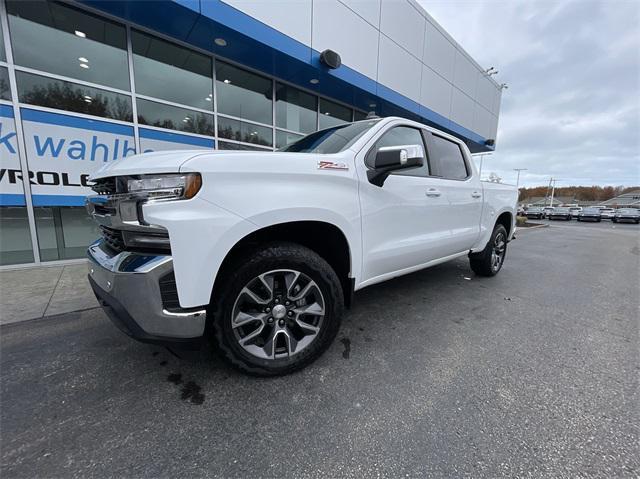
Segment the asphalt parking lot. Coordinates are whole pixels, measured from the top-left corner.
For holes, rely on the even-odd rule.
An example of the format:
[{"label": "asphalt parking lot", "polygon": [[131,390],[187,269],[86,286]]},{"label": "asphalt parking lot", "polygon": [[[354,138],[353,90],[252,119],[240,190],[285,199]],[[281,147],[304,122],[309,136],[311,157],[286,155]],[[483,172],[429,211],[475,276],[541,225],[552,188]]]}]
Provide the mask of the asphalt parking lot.
[{"label": "asphalt parking lot", "polygon": [[191,359],[178,359],[162,349],[133,342],[115,329],[98,309],[1,326],[1,465],[3,477],[135,476],[316,477],[353,477],[566,476],[637,477],[640,472],[638,405],[640,228],[635,225],[581,224],[573,222],[522,231],[508,249],[506,265],[498,277],[487,279],[474,276],[463,259],[360,291],[335,344],[322,358],[302,372],[282,378],[258,379],[235,373],[208,352]]}]

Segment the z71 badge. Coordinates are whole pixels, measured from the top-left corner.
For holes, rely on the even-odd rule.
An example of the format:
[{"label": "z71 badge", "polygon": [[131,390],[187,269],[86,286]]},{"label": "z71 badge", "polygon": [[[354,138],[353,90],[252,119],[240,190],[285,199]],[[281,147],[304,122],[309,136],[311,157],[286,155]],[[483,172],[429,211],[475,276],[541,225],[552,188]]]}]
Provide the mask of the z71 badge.
[{"label": "z71 badge", "polygon": [[348,170],[349,169],[346,163],[341,163],[331,161],[319,160],[318,163],[318,169],[344,170]]}]

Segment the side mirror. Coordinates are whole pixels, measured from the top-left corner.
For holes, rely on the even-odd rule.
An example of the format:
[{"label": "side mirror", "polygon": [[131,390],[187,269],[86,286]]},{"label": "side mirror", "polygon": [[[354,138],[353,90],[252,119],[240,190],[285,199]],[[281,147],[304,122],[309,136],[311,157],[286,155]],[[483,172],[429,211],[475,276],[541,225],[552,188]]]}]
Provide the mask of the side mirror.
[{"label": "side mirror", "polygon": [[367,171],[367,175],[369,182],[377,186],[382,187],[384,182],[391,172],[406,169],[420,167],[424,165],[424,151],[422,146],[418,145],[404,145],[400,146],[381,147],[377,150],[374,162],[374,168]]}]

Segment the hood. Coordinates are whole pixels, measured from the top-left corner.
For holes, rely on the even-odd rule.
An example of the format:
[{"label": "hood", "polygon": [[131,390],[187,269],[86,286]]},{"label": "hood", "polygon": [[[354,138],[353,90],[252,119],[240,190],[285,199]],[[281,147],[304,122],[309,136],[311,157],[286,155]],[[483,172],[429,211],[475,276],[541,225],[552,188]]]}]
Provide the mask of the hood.
[{"label": "hood", "polygon": [[212,153],[207,150],[173,150],[169,151],[150,152],[131,156],[108,163],[90,177],[90,180],[113,176],[162,173],[174,173],[179,172],[181,166],[187,161],[199,155]]}]

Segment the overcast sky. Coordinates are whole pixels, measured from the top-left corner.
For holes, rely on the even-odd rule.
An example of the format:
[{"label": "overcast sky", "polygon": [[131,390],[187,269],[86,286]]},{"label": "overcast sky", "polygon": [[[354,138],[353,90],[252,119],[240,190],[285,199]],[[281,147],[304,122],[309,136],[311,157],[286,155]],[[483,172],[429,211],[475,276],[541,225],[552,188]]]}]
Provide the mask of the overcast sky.
[{"label": "overcast sky", "polygon": [[506,82],[509,88],[503,92],[496,149],[493,155],[484,158],[483,177],[494,171],[506,182],[515,182],[514,168],[529,168],[521,177],[521,185],[531,186],[547,184],[550,176],[560,179],[558,186],[581,185],[640,185],[640,1],[507,1],[417,0],[482,67],[495,66],[500,73],[494,77],[499,83]]}]

